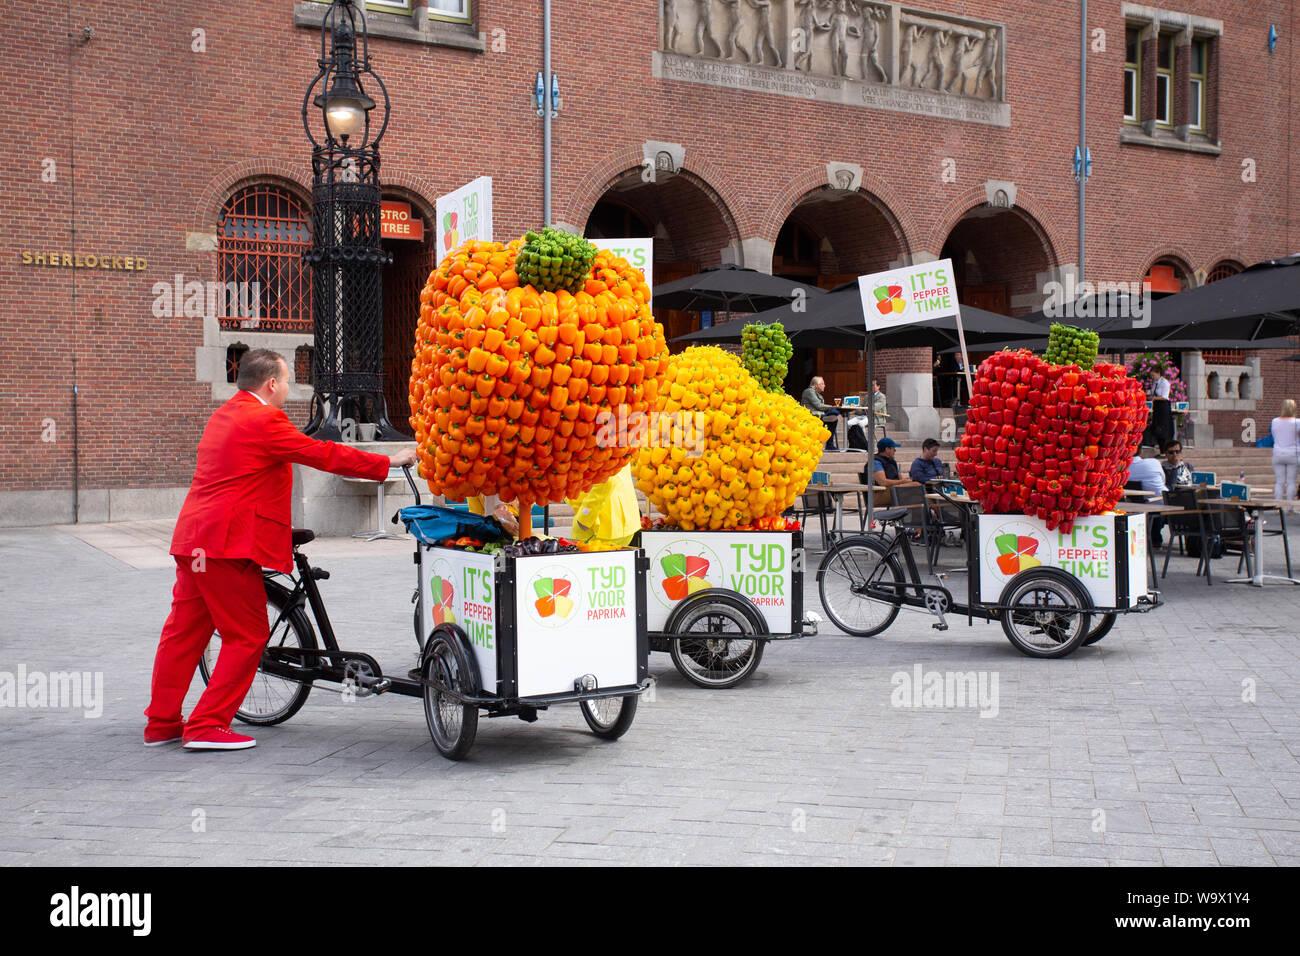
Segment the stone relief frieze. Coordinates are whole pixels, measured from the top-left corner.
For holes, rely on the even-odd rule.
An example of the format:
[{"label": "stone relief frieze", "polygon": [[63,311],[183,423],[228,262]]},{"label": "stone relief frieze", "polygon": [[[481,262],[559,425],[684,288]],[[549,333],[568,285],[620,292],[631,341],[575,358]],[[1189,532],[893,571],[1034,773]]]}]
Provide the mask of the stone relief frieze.
[{"label": "stone relief frieze", "polygon": [[661,0],[661,45],[653,60],[656,77],[914,112],[999,125],[1011,124],[1005,96],[1005,28],[1001,25],[874,0]]}]

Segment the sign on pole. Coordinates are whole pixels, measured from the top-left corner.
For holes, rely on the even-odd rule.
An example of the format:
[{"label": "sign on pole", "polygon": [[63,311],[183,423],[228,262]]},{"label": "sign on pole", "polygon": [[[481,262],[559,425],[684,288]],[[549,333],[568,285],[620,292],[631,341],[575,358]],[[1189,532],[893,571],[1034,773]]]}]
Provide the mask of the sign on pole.
[{"label": "sign on pole", "polygon": [[608,250],[627,260],[629,264],[643,272],[647,286],[653,290],[653,238],[629,238],[625,239],[588,239],[598,250]]},{"label": "sign on pole", "polygon": [[492,192],[492,178],[486,176],[478,178],[448,194],[438,198],[436,204],[437,255],[443,256],[467,240],[493,241]]},{"label": "sign on pole", "polygon": [[898,326],[919,324],[951,316],[955,317],[964,368],[970,395],[971,381],[968,358],[951,260],[944,259],[862,276],[858,280],[867,334]]}]

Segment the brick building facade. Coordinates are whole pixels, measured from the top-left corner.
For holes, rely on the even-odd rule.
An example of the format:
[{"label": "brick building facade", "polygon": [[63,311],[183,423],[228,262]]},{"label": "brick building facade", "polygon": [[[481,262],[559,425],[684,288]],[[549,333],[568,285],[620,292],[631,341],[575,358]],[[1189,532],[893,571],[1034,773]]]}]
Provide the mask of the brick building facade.
[{"label": "brick building facade", "polygon": [[[938,0],[923,4],[663,2],[574,2],[553,4],[553,61],[564,103],[554,127],[553,220],[592,234],[640,230],[655,237],[657,281],[728,260],[825,284],[893,264],[951,255],[964,302],[1019,315],[1042,306],[1042,285],[1076,266],[1076,190],[1069,163],[1077,138],[1079,29],[1077,10],[1028,0]],[[224,361],[231,347],[270,345],[293,357],[299,380],[288,412],[306,422],[309,330],[291,321],[249,329],[211,316],[157,315],[158,283],[218,280],[235,204],[259,187],[310,210],[310,156],[299,113],[319,53],[321,5],[290,0],[234,0],[223,5],[90,0],[66,9],[20,0],[0,44],[0,61],[22,120],[12,129],[9,174],[0,182],[3,363],[0,367],[0,525],[71,521],[74,482],[83,520],[169,514],[181,501],[205,418],[231,392]],[[1297,64],[1293,3],[1171,0],[1161,8],[1103,0],[1092,4],[1087,123],[1095,169],[1088,185],[1087,279],[1138,281],[1156,264],[1171,266],[1180,283],[1295,251],[1300,239],[1300,185],[1292,177]],[[436,20],[418,28],[405,0],[372,4],[370,54],[392,97],[392,122],[382,144],[384,197],[404,201],[430,225],[437,197],[483,174],[493,178],[496,236],[515,236],[542,220],[542,134],[531,91],[541,64],[542,0],[434,2]],[[434,252],[425,244],[392,244],[388,369],[401,377],[405,302]],[[1257,417],[1267,421],[1283,396],[1300,396],[1300,365],[1267,355]],[[853,353],[805,356],[832,379],[831,394],[863,386]],[[238,228],[293,239],[293,218],[252,204]],[[881,374],[929,371],[928,352],[881,353]],[[647,144],[671,144],[680,166],[646,181]],[[868,30],[879,29],[879,68],[861,45]],[[805,58],[800,19],[811,8],[816,19]],[[917,86],[925,49],[940,75]],[[1240,415],[1217,413],[1224,437],[1237,430]],[[775,45],[763,45],[763,16],[772,19]],[[1269,52],[1270,24],[1281,38]]]}]

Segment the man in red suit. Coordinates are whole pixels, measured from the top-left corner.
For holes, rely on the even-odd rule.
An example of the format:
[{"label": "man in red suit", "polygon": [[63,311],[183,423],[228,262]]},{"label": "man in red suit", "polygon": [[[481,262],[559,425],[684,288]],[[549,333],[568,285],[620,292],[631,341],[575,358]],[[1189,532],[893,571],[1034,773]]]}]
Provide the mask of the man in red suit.
[{"label": "man in red suit", "polygon": [[[389,457],[307,437],[296,429],[282,410],[289,393],[288,370],[284,360],[272,350],[256,349],[241,356],[237,381],[240,391],[211,416],[199,444],[194,478],[176,524],[170,550],[177,567],[172,609],[162,631],[154,667],[145,743],[151,746],[182,740],[188,750],[235,750],[255,746],[254,739],[231,732],[230,723],[254,679],[269,632],[262,567],[287,572],[292,570],[291,518],[292,462],[339,474],[382,481],[393,466],[415,464],[416,454],[411,448]],[[215,630],[221,634],[221,650],[209,682],[187,723],[182,721],[182,705],[200,659]]]}]

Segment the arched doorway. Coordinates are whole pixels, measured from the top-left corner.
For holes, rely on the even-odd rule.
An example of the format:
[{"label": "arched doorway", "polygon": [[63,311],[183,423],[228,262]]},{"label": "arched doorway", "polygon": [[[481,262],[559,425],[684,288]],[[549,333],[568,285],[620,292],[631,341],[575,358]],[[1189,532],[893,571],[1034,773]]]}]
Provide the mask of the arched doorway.
[{"label": "arched doorway", "polygon": [[[732,215],[713,190],[702,180],[685,171],[669,174],[658,170],[655,182],[644,182],[642,169],[638,167],[619,176],[594,205],[585,226],[584,236],[595,239],[654,238],[653,282],[659,284],[690,275],[708,267],[722,264],[724,249],[737,246],[740,238]],[[679,345],[671,345],[671,339],[697,329],[713,318],[707,314],[656,309],[655,316],[663,325],[673,351],[681,350]]]},{"label": "arched doorway", "polygon": [[1035,299],[1039,291],[1039,276],[1057,266],[1056,258],[1045,232],[1033,218],[1018,208],[1006,209],[980,206],[967,211],[951,230],[942,248],[940,258],[950,258],[953,264],[960,303],[1005,315],[1023,315],[1034,311],[1042,304]]},{"label": "arched doorway", "polygon": [[[1029,314],[1041,306],[1040,277],[1059,265],[1045,231],[1035,219],[1020,208],[998,208],[982,205],[968,210],[951,229],[939,255],[952,261],[959,300],[961,304],[1008,316]],[[932,363],[936,407],[957,408],[965,399],[965,383],[957,354],[939,355]],[[972,352],[972,364],[983,357]]]},{"label": "arched doorway", "polygon": [[419,295],[431,271],[436,266],[435,235],[432,211],[421,202],[408,195],[384,194],[383,199],[385,207],[384,234],[381,243],[383,250],[392,256],[392,261],[383,271],[384,393],[389,421],[400,430],[410,434],[409,382],[420,306]]},{"label": "arched doorway", "polygon": [[[805,194],[787,216],[776,238],[773,254],[772,274],[829,289],[854,280],[860,275],[884,270],[906,258],[908,251],[899,223],[885,204],[865,191],[848,192],[824,187]],[[787,392],[798,397],[816,375],[826,380],[826,396],[839,397],[867,392],[865,357],[862,350],[803,347],[797,343],[785,385]],[[892,367],[896,359],[906,360],[907,350],[882,350],[879,368]]]}]

